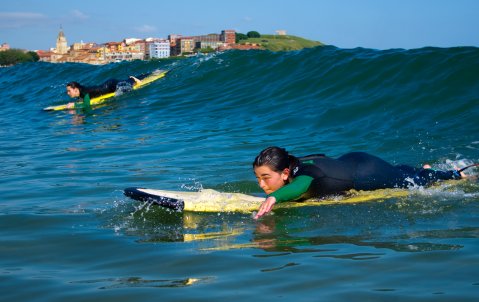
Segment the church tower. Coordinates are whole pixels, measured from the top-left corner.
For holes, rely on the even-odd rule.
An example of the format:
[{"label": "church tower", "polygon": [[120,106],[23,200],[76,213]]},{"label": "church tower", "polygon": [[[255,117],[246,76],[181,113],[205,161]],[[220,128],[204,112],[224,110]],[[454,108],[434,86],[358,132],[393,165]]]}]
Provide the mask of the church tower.
[{"label": "church tower", "polygon": [[56,51],[54,51],[58,54],[66,54],[68,51],[68,47],[66,38],[63,31],[62,27],[60,27],[60,31],[57,38],[56,47]]}]

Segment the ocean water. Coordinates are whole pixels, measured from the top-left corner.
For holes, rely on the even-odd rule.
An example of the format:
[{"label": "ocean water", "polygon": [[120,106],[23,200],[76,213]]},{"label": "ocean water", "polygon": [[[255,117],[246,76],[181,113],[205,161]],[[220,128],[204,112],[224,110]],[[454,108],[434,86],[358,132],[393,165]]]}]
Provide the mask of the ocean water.
[{"label": "ocean water", "polygon": [[[33,63],[0,69],[0,166],[0,301],[243,301],[251,299],[263,301],[476,301],[479,296],[479,192],[478,169],[467,170],[472,179],[426,188],[413,188],[407,197],[350,205],[330,205],[278,210],[256,222],[249,214],[221,213],[177,213],[153,207],[144,207],[121,194],[124,187],[137,186],[169,190],[198,190],[206,187],[221,191],[261,194],[250,166],[258,152],[269,145],[282,146],[297,156],[320,152],[334,157],[350,151],[367,151],[396,164],[421,165],[426,162],[441,170],[479,162],[479,49],[471,47],[376,50],[368,49],[342,49],[328,46],[292,52],[234,51],[179,60],[117,63],[103,66]],[[121,96],[92,112],[43,112],[41,108],[66,101],[65,84],[74,80],[87,85],[98,84],[109,78],[122,78],[159,69],[171,70],[166,77],[142,89]]]}]

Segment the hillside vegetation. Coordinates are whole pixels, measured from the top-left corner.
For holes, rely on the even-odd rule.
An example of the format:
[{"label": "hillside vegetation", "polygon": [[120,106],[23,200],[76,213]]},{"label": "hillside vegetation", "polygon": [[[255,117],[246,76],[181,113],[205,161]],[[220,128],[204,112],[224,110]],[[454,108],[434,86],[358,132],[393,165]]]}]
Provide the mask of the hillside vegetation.
[{"label": "hillside vegetation", "polygon": [[250,44],[252,43],[261,45],[265,49],[272,51],[286,51],[297,50],[305,48],[310,48],[324,45],[323,43],[316,41],[309,40],[299,37],[291,35],[262,35],[258,38],[249,38],[245,40],[240,40],[238,44]]},{"label": "hillside vegetation", "polygon": [[39,56],[35,52],[31,51],[26,51],[18,49],[7,49],[9,50],[0,51],[0,66],[9,66],[25,62],[35,62],[39,60]]}]

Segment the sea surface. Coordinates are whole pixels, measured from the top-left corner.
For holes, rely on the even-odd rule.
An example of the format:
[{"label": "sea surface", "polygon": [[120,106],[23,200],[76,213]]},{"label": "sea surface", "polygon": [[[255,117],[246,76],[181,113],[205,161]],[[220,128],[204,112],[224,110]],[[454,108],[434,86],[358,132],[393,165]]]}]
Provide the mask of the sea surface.
[{"label": "sea surface", "polygon": [[[318,152],[335,157],[350,151],[367,151],[395,164],[421,165],[427,163],[438,169],[460,168],[479,161],[479,49],[472,47],[375,50],[362,48],[344,49],[328,46],[291,52],[237,51],[180,59],[126,62],[104,65],[29,63],[0,69],[0,301],[9,301],[363,301],[479,301],[479,196],[478,169],[467,169],[470,179],[426,188],[412,188],[407,197],[349,205],[327,205],[278,210],[257,221],[249,214],[227,213],[180,213],[147,206],[123,196],[123,188],[137,186],[168,190],[195,191],[204,188],[262,196],[250,165],[261,149],[276,144],[299,156]],[[74,111],[46,112],[41,108],[68,101],[64,86],[71,80],[87,85],[99,84],[107,79],[152,72],[159,69],[171,70],[166,77],[134,92],[120,95],[112,102],[91,112]]]}]

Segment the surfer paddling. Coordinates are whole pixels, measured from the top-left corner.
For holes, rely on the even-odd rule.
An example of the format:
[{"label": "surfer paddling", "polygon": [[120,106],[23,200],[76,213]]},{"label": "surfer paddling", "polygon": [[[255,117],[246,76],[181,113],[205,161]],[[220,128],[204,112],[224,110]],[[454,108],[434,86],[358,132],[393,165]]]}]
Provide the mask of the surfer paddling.
[{"label": "surfer paddling", "polygon": [[120,89],[123,92],[131,91],[135,85],[141,84],[141,80],[134,76],[130,76],[129,79],[121,81],[116,79],[110,79],[105,82],[101,85],[88,87],[82,85],[77,82],[69,82],[66,86],[66,91],[68,95],[72,98],[77,98],[81,100],[78,102],[71,102],[67,104],[67,109],[77,109],[81,108],[86,109],[91,109],[90,99],[114,92]]},{"label": "surfer paddling", "polygon": [[398,165],[394,166],[375,156],[362,152],[354,152],[348,153],[336,159],[320,154],[303,157],[296,157],[289,154],[285,149],[277,147],[269,147],[260,152],[253,162],[254,171],[259,185],[268,196],[261,205],[255,217],[257,219],[271,211],[274,205],[281,202],[305,199],[343,193],[351,189],[360,190],[372,190],[390,188],[407,188],[413,186],[425,186],[441,180],[458,179],[465,177],[463,170],[436,171],[426,165],[422,168],[416,168],[405,165]]}]

